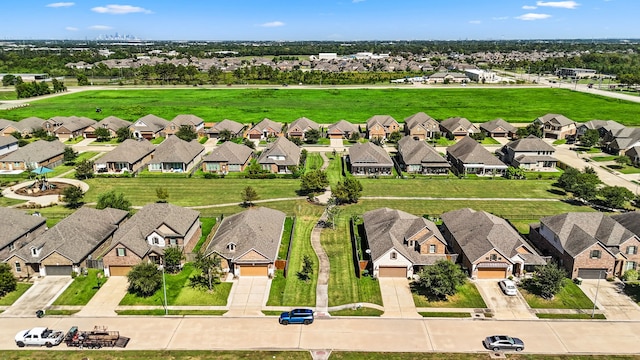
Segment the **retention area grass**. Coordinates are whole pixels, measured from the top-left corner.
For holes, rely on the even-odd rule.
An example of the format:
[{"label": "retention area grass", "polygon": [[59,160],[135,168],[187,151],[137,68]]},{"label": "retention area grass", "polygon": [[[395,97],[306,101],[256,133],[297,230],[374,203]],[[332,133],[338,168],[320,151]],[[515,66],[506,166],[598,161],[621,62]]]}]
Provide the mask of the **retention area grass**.
[{"label": "retention area grass", "polygon": [[435,301],[431,302],[427,300],[425,296],[420,295],[413,293],[414,302],[417,307],[451,308],[486,308],[486,304],[479,293],[475,285],[471,282],[468,281],[456,288],[457,291],[455,295],[451,296],[450,295],[446,301]]},{"label": "retention area grass", "polygon": [[16,290],[12,292],[8,293],[2,297],[0,297],[0,306],[10,306],[28,290],[32,285],[31,283],[18,282]]},{"label": "retention area grass", "polygon": [[232,360],[245,359],[268,360],[276,359],[283,360],[312,360],[310,352],[306,351],[262,351],[258,350],[236,351],[187,350],[77,350],[39,350],[18,350],[0,351],[0,357],[4,360],[25,360],[46,358],[48,360],[81,360],[85,359],[98,360],[128,360],[151,359],[194,360]]},{"label": "retention area grass", "polygon": [[102,271],[97,269],[88,269],[88,273],[87,276],[77,276],[65,291],[54,301],[53,305],[86,305],[92,297],[96,294],[99,289],[99,284],[102,285],[108,280],[102,277],[98,278],[98,274],[102,275]]},{"label": "retention area grass", "polygon": [[471,314],[467,312],[419,312],[419,314],[423,317],[428,317],[447,318],[467,318],[471,317]]},{"label": "retention area grass", "polygon": [[[0,118],[18,120],[31,116],[50,118],[54,116],[84,116],[99,120],[111,115],[130,120],[134,120],[151,113],[169,120],[179,114],[194,114],[208,121],[219,121],[226,118],[245,123],[258,122],[267,117],[275,121],[290,123],[302,115],[320,123],[333,123],[341,119],[363,124],[371,116],[378,114],[389,114],[399,121],[422,110],[438,120],[460,115],[474,122],[482,122],[497,118],[515,122],[528,122],[547,113],[559,113],[577,121],[586,121],[594,119],[612,119],[628,126],[640,123],[640,104],[596,95],[555,88],[519,88],[393,89],[165,89],[131,90],[119,89],[87,91],[30,102],[31,106],[9,111],[0,109]],[[95,108],[98,103],[102,110],[100,114],[95,114]]]},{"label": "retention area grass", "polygon": [[47,227],[51,228],[60,221],[68,216],[76,210],[70,209],[63,206],[53,206],[51,207],[42,208],[34,209],[26,209],[25,211],[29,214],[33,214],[37,212],[42,216],[46,218]]},{"label": "retention area grass", "polygon": [[542,308],[549,309],[553,308],[558,309],[593,309],[593,302],[584,294],[580,288],[569,279],[564,279],[562,288],[559,293],[555,295],[553,299],[547,300],[521,289],[521,293],[531,308]]},{"label": "retention area grass", "polygon": [[[490,358],[488,352],[472,353],[378,353],[350,352],[341,352],[333,351],[330,357],[331,360],[393,360],[486,360]],[[574,354],[566,355],[540,354],[514,354],[508,353],[505,358],[512,360],[610,360],[629,360],[639,358],[635,355],[578,355]]]},{"label": "retention area grass", "polygon": [[305,171],[309,171],[317,169],[320,169],[324,162],[320,153],[314,152],[309,152],[307,156],[305,167]]}]

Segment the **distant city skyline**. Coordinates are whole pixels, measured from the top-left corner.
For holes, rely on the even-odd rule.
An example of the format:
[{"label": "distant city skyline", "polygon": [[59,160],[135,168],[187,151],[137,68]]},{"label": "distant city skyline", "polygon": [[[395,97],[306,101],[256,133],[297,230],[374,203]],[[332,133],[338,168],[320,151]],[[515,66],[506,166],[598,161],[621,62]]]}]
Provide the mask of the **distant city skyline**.
[{"label": "distant city skyline", "polygon": [[297,41],[306,40],[329,41],[390,40],[500,40],[523,39],[575,39],[640,38],[640,29],[633,25],[640,10],[640,0],[586,0],[564,1],[510,0],[335,0],[291,1],[242,0],[226,1],[125,0],[116,4],[110,1],[82,0],[60,2],[37,0],[3,2],[3,19],[0,23],[0,40],[17,39],[94,40],[104,34],[129,34],[143,40],[196,40]]}]

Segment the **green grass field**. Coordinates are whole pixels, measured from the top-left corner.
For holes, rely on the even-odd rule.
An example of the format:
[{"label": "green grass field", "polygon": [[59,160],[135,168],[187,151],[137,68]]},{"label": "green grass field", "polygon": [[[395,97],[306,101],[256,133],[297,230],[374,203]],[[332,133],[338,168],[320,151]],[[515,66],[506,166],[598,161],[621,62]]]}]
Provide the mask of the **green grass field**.
[{"label": "green grass field", "polygon": [[567,309],[593,309],[593,302],[584,294],[580,288],[569,279],[565,279],[563,282],[563,286],[559,293],[555,295],[553,299],[547,300],[535,295],[528,293],[525,289],[520,289],[521,293],[531,308],[544,308]]},{"label": "green grass field", "polygon": [[431,302],[424,296],[413,293],[413,297],[416,307],[460,308],[486,308],[486,305],[475,285],[468,281],[464,284],[456,287],[457,294],[448,297],[446,301],[437,301]]},{"label": "green grass field", "polygon": [[98,273],[102,273],[102,271],[97,269],[88,269],[88,276],[77,276],[66,290],[54,301],[53,305],[86,305],[92,297],[96,294],[99,289],[99,284],[103,285],[108,279],[96,277]]},{"label": "green grass field", "polygon": [[[341,119],[363,124],[371,116],[378,114],[387,114],[401,120],[420,111],[425,112],[437,119],[461,116],[475,122],[482,122],[498,118],[513,122],[528,122],[547,113],[559,113],[577,121],[586,121],[594,119],[611,119],[627,125],[640,124],[640,104],[562,89],[541,88],[423,89],[335,89],[168,89],[128,90],[124,89],[87,91],[31,102],[31,106],[10,111],[0,110],[0,118],[18,120],[31,116],[37,116],[45,119],[55,116],[85,116],[99,120],[111,115],[133,120],[151,113],[169,120],[179,114],[194,114],[210,122],[219,121],[226,118],[245,123],[258,122],[266,117],[276,121],[290,123],[303,115],[319,123],[333,123]],[[95,107],[101,107],[102,113],[96,114]]]}]

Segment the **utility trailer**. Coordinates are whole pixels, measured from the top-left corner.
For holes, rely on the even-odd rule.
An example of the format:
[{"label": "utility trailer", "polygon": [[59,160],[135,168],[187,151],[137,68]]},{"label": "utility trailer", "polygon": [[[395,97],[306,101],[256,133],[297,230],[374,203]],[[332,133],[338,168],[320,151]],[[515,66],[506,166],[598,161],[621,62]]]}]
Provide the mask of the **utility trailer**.
[{"label": "utility trailer", "polygon": [[64,339],[65,344],[69,347],[75,347],[97,349],[104,347],[118,347],[122,348],[126,347],[130,339],[131,338],[120,336],[118,331],[107,331],[106,326],[95,326],[93,330],[87,331],[80,331],[77,326],[73,326],[67,333]]}]

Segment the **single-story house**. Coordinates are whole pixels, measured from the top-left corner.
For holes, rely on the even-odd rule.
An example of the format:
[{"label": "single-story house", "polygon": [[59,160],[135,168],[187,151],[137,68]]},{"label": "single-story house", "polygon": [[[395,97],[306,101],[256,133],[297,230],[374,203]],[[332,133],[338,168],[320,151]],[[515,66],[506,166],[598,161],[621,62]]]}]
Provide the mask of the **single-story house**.
[{"label": "single-story house", "polygon": [[242,144],[237,144],[230,141],[227,141],[215,149],[203,158],[202,167],[202,171],[207,172],[211,172],[221,174],[226,174],[230,172],[243,172],[249,164],[253,156],[253,150],[247,146]]},{"label": "single-story house", "polygon": [[443,223],[441,229],[443,236],[457,254],[460,262],[472,278],[480,278],[502,279],[512,276],[521,276],[527,271],[533,271],[536,266],[545,265],[547,261],[534,250],[506,220],[483,211],[477,211],[467,208],[442,213],[441,218]]},{"label": "single-story house", "polygon": [[199,164],[205,151],[204,146],[197,141],[193,140],[188,142],[175,136],[170,136],[158,146],[153,154],[151,159],[148,164],[148,169],[153,172],[157,171],[166,172],[189,172],[195,166]]},{"label": "single-story house", "polygon": [[89,138],[97,138],[95,131],[100,128],[103,128],[108,130],[112,138],[117,137],[117,131],[121,128],[128,128],[131,124],[130,122],[114,116],[109,116],[98,122],[94,125],[87,127],[84,131],[84,137]]},{"label": "single-story house", "polygon": [[373,272],[373,277],[397,277],[410,278],[425,266],[432,265],[439,260],[449,259],[447,242],[436,225],[427,219],[398,210],[387,208],[381,208],[363,213],[363,221]]},{"label": "single-story house", "polygon": [[137,212],[117,230],[103,254],[102,258],[106,276],[126,276],[132,267],[143,261],[147,261],[161,265],[165,247],[176,246],[187,251],[192,250],[201,235],[200,216],[199,212],[167,203],[153,203],[145,206]]},{"label": "single-story house", "polygon": [[164,128],[169,124],[168,120],[161,118],[152,114],[150,114],[140,118],[129,126],[133,134],[134,138],[138,138],[151,139],[161,137],[165,137]]},{"label": "single-story house", "polygon": [[640,238],[613,218],[600,212],[573,212],[541,218],[539,224],[531,224],[529,238],[531,242],[547,255],[553,256],[567,271],[570,278],[576,278],[593,279],[620,276],[627,270],[633,269],[637,271],[640,258],[638,251],[640,244]]},{"label": "single-story house", "polygon": [[157,148],[143,137],[138,140],[132,139],[128,139],[121,143],[113,150],[107,153],[94,161],[94,171],[97,173],[121,173],[126,172],[135,173],[142,169],[152,158],[152,154]]},{"label": "single-story house", "polygon": [[640,128],[622,127],[624,128],[610,130],[606,132],[603,138],[603,144],[607,152],[620,155],[626,155],[627,150],[640,145]]},{"label": "single-story house", "polygon": [[11,121],[11,124],[6,124],[0,131],[0,136],[10,136],[12,133],[17,132],[24,136],[32,134],[34,130],[38,129],[42,129],[44,124],[45,120],[37,117],[29,117],[16,122]]},{"label": "single-story house", "polygon": [[232,120],[225,119],[215,124],[213,127],[205,130],[205,132],[209,138],[219,138],[221,132],[225,131],[229,131],[231,138],[243,137],[243,132],[245,128],[245,125]]},{"label": "single-story house", "polygon": [[640,164],[640,145],[636,145],[638,146],[631,147],[630,149],[626,150],[625,155],[629,157],[634,165],[636,165],[636,166]]},{"label": "single-story house", "polygon": [[395,132],[399,132],[401,128],[398,122],[394,118],[389,115],[374,115],[366,121],[366,125],[367,137],[370,139],[376,139],[383,140],[387,138],[389,134]]},{"label": "single-story house", "polygon": [[484,132],[486,136],[494,138],[505,137],[509,138],[513,138],[516,136],[517,128],[511,124],[502,119],[498,118],[498,119],[493,120],[480,124],[480,128],[482,132]]},{"label": "single-story house", "polygon": [[18,150],[19,146],[18,145],[18,141],[15,137],[11,136],[0,136],[0,156],[7,154],[14,151]]},{"label": "single-story house", "polygon": [[428,84],[435,84],[456,83],[466,83],[470,81],[466,74],[458,72],[437,72],[428,77]]},{"label": "single-story house", "polygon": [[349,148],[348,153],[347,161],[349,165],[350,172],[354,175],[392,175],[393,161],[385,149],[370,142],[365,143],[357,143]]},{"label": "single-story house", "polygon": [[433,138],[436,133],[440,133],[440,124],[434,119],[430,116],[423,112],[419,112],[404,119],[405,124],[404,129],[407,136],[413,137],[422,140]]},{"label": "single-story house", "polygon": [[165,126],[164,130],[165,136],[169,137],[173,135],[179,131],[182,126],[187,126],[191,127],[194,132],[199,135],[204,134],[204,120],[196,115],[188,114],[180,114],[175,117]]},{"label": "single-story house", "polygon": [[225,273],[231,273],[235,276],[273,276],[275,272],[275,262],[278,258],[278,253],[284,229],[284,225],[286,216],[283,212],[263,207],[255,207],[224,218],[214,235],[205,252],[207,256],[219,255],[222,260],[221,267]]},{"label": "single-story house", "polygon": [[53,168],[63,163],[65,145],[58,140],[52,141],[38,140],[8,154],[0,159],[0,170],[31,170],[40,167],[44,167]]},{"label": "single-story house", "polygon": [[419,140],[413,137],[408,136],[401,139],[398,143],[398,151],[396,155],[398,162],[405,172],[429,175],[448,175],[451,165],[442,155],[438,153],[434,147],[428,144],[423,140]]},{"label": "single-story house", "polygon": [[358,125],[353,124],[345,120],[341,120],[336,123],[329,125],[327,129],[327,137],[333,139],[349,139],[352,133],[360,133],[360,129]]},{"label": "single-story house", "polygon": [[560,114],[547,114],[537,118],[532,122],[535,124],[542,127],[543,138],[560,139],[565,139],[568,137],[572,137],[576,135],[577,129],[576,122]]},{"label": "single-story house", "polygon": [[457,143],[447,148],[447,159],[456,173],[463,176],[468,174],[485,175],[495,175],[502,176],[508,167],[508,166],[501,161],[484,147],[472,138],[467,136],[458,141]]},{"label": "single-story house", "polygon": [[64,142],[64,141],[78,137],[83,137],[86,129],[90,127],[95,128],[97,123],[95,120],[84,117],[80,117],[72,116],[68,117],[56,116],[47,120],[43,123],[43,127],[49,135],[54,135],[59,139]]},{"label": "single-story house", "polygon": [[443,120],[440,124],[440,128],[442,132],[447,135],[456,139],[460,139],[471,135],[480,133],[480,130],[466,118],[454,117]]},{"label": "single-story house", "polygon": [[282,136],[283,124],[281,123],[275,122],[265,117],[263,120],[248,130],[245,136],[252,140],[264,140],[270,137],[278,137]]},{"label": "single-story house", "polygon": [[528,137],[515,140],[508,143],[499,150],[495,152],[503,162],[517,168],[522,168],[529,171],[554,171],[558,160],[553,156],[555,152],[555,148],[542,139],[530,134]]},{"label": "single-story house", "polygon": [[74,272],[79,275],[84,267],[86,269],[86,259],[96,259],[103,250],[118,228],[128,215],[127,211],[108,208],[101,210],[86,207],[82,207],[13,253],[4,261],[11,264],[15,275],[19,277],[28,277],[35,274],[42,276],[63,275],[70,276]]},{"label": "single-story house", "polygon": [[320,126],[315,122],[305,117],[301,117],[293,121],[289,126],[287,130],[286,134],[288,138],[298,138],[304,140],[306,139],[306,132],[310,130],[315,130],[320,131]]},{"label": "single-story house", "polygon": [[[0,207],[0,217],[3,231],[0,232],[0,259],[7,259],[11,253],[21,248],[34,238],[41,234],[47,229],[46,218],[34,215],[28,215],[23,211],[11,208],[4,207]],[[12,267],[16,264],[10,264]]]},{"label": "single-story house", "polygon": [[273,142],[267,145],[267,147],[259,157],[257,161],[261,166],[263,170],[266,170],[272,173],[291,173],[291,166],[300,166],[300,157],[301,149],[291,141],[284,137],[279,137]]}]

